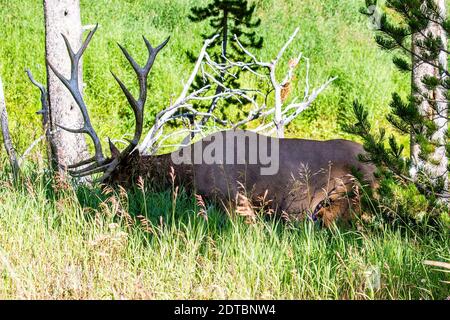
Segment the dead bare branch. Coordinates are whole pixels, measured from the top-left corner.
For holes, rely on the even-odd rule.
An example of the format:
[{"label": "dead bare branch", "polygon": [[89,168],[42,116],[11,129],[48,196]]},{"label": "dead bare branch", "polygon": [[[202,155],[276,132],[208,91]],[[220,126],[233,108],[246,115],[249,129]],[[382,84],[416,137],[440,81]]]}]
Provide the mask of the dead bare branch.
[{"label": "dead bare branch", "polygon": [[[156,117],[155,123],[138,149],[143,153],[155,154],[160,147],[168,147],[160,142],[166,140],[163,135],[165,124],[180,120],[189,119],[192,128],[174,132],[185,132],[189,133],[178,146],[187,145],[192,138],[204,129],[209,129],[207,123],[209,119],[225,128],[229,127],[238,128],[256,120],[261,123],[253,130],[259,132],[264,131],[270,133],[276,131],[278,137],[284,137],[284,128],[296,118],[313,103],[316,99],[336,78],[329,79],[321,86],[310,91],[310,60],[299,53],[293,58],[289,60],[287,71],[281,81],[277,80],[278,68],[285,53],[299,32],[299,28],[297,28],[278,52],[276,57],[269,62],[260,60],[240,43],[239,39],[235,36],[236,43],[246,55],[250,57],[249,61],[233,61],[225,57],[221,63],[213,61],[207,50],[209,45],[214,39],[205,41],[194,68],[178,99],[167,108],[161,111]],[[221,119],[214,114],[214,108],[203,111],[188,102],[193,101],[215,101],[211,105],[215,107],[220,99],[227,99],[231,97],[235,98],[240,105],[250,105],[251,107],[247,117],[234,123]],[[248,72],[268,85],[270,89],[265,93],[256,88],[228,88],[223,81],[223,74],[234,78],[239,70]],[[296,97],[290,99],[289,94],[295,78],[295,72],[301,61],[305,61],[306,74],[305,85],[302,98]],[[222,89],[212,94],[207,94],[210,88],[208,85],[188,95],[194,79],[199,73],[206,82]],[[268,99],[273,93],[274,99]]]}]

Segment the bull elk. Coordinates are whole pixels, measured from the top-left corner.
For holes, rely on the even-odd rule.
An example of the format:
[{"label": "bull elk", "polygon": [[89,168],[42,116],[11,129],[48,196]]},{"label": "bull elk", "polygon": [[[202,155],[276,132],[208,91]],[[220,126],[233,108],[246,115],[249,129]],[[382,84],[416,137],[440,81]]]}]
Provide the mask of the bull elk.
[{"label": "bull elk", "polygon": [[68,166],[69,173],[74,177],[81,177],[100,173],[104,173],[100,180],[107,183],[129,185],[139,176],[163,186],[170,184],[170,171],[174,170],[178,182],[182,184],[189,190],[208,198],[250,210],[257,205],[263,205],[277,212],[284,212],[293,216],[301,216],[308,211],[322,218],[323,222],[328,225],[337,217],[348,217],[353,202],[341,196],[355,187],[351,175],[353,169],[359,170],[368,182],[374,184],[373,166],[359,162],[356,157],[364,151],[361,145],[350,141],[342,140],[319,141],[295,139],[274,138],[243,130],[229,130],[216,133],[172,153],[160,155],[145,155],[140,153],[137,147],[143,131],[144,108],[147,97],[147,83],[149,73],[158,54],[164,47],[169,39],[154,48],[144,36],[144,41],[148,51],[148,59],[143,67],[137,64],[124,47],[119,47],[137,75],[139,86],[139,95],[137,99],[133,96],[121,80],[112,72],[113,77],[118,83],[133,111],[136,122],[134,135],[125,149],[121,151],[109,140],[111,156],[105,158],[100,140],[91,123],[87,108],[79,89],[78,68],[80,59],[96,31],[96,27],[89,34],[78,52],[74,52],[66,38],[64,38],[71,61],[71,77],[67,79],[47,61],[50,68],[70,92],[80,109],[84,119],[84,126],[80,128],[58,127],[73,133],[83,133],[89,135],[94,144],[95,152],[94,156],[84,161]]}]

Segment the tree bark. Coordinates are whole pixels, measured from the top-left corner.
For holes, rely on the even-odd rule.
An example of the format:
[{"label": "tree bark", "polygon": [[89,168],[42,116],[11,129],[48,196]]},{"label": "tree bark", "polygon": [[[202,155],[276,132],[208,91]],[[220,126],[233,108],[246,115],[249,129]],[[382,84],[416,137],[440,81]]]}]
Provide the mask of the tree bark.
[{"label": "tree bark", "polygon": [[[414,95],[419,98],[421,102],[419,108],[422,115],[433,119],[436,124],[438,129],[431,139],[439,145],[429,158],[429,162],[419,158],[420,147],[413,135],[411,138],[411,156],[413,164],[412,172],[414,177],[422,167],[429,176],[434,181],[440,177],[444,179],[446,189],[448,190],[448,174],[447,170],[448,160],[445,147],[446,141],[446,132],[448,127],[447,118],[447,110],[448,106],[445,89],[439,86],[433,91],[428,90],[422,82],[423,78],[428,75],[443,79],[446,76],[439,69],[414,56],[413,57],[412,86]],[[442,41],[444,48],[447,49],[447,35],[441,26],[434,22],[430,22],[427,29],[422,32],[426,35],[430,33],[435,37],[439,37]],[[413,34],[412,43],[412,51],[419,56],[423,56],[423,50],[415,45],[416,41],[424,40],[422,34]],[[436,65],[440,65],[447,71],[447,53],[441,50],[438,60],[432,63]],[[442,15],[446,17],[446,11],[445,0],[435,0],[439,7]],[[437,108],[433,109],[429,100],[423,98],[423,95],[429,99],[438,101]]]},{"label": "tree bark", "polygon": [[4,145],[9,158],[10,163],[14,176],[16,177],[19,171],[19,166],[17,156],[15,150],[13,146],[12,141],[10,134],[8,122],[8,117],[6,107],[6,102],[4,94],[2,80],[0,75],[0,122],[1,126]]},{"label": "tree bark", "polygon": [[[58,124],[70,128],[81,128],[84,122],[81,112],[67,89],[52,72],[47,66],[47,84],[48,88],[51,131],[55,132],[53,135],[54,150],[52,150],[53,158],[57,160],[58,164],[63,167],[80,161],[87,157],[87,147],[85,138],[83,134],[75,134],[67,132],[63,130],[56,130]],[[75,51],[80,48],[82,40],[82,29],[80,13],[80,5],[79,0],[44,0],[45,31],[46,33],[46,59],[58,70],[67,77],[70,75],[70,60],[61,34],[65,35]],[[80,63],[79,71],[80,75],[80,86],[82,89],[82,81],[81,72],[82,68]]]}]

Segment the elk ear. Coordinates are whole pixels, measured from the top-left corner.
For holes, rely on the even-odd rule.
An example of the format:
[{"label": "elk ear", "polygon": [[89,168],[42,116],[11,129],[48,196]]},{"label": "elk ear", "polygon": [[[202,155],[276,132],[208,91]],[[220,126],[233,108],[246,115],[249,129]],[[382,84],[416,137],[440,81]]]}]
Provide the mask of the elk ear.
[{"label": "elk ear", "polygon": [[112,158],[118,158],[120,154],[120,151],[119,150],[114,144],[111,140],[112,139],[108,138],[110,151],[111,153]]}]

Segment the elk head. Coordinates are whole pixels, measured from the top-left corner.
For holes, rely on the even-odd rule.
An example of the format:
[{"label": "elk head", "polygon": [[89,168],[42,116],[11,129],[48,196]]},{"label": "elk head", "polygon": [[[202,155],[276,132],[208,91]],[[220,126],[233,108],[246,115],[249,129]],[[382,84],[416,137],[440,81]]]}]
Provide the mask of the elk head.
[{"label": "elk head", "polygon": [[150,43],[144,36],[142,36],[148,51],[148,58],[143,68],[135,61],[124,47],[119,44],[119,47],[137,75],[139,86],[139,97],[136,99],[120,79],[111,71],[112,75],[119,85],[133,111],[136,123],[133,139],[128,141],[129,143],[125,149],[121,151],[109,140],[109,145],[111,153],[111,157],[106,158],[103,153],[101,142],[91,123],[87,107],[80,90],[79,85],[79,75],[78,71],[80,60],[97,29],[98,24],[94,29],[90,31],[78,52],[74,52],[67,38],[62,34],[71,62],[71,71],[69,79],[65,78],[47,59],[47,64],[57,77],[71,93],[83,116],[84,124],[82,128],[69,128],[56,124],[60,128],[72,133],[81,133],[89,135],[94,144],[95,154],[91,157],[78,163],[72,164],[68,166],[69,172],[73,177],[81,177],[103,172],[100,181],[105,181],[122,161],[136,149],[143,131],[143,121],[145,104],[147,99],[147,86],[149,73],[158,54],[169,41],[169,37],[154,49]]}]

